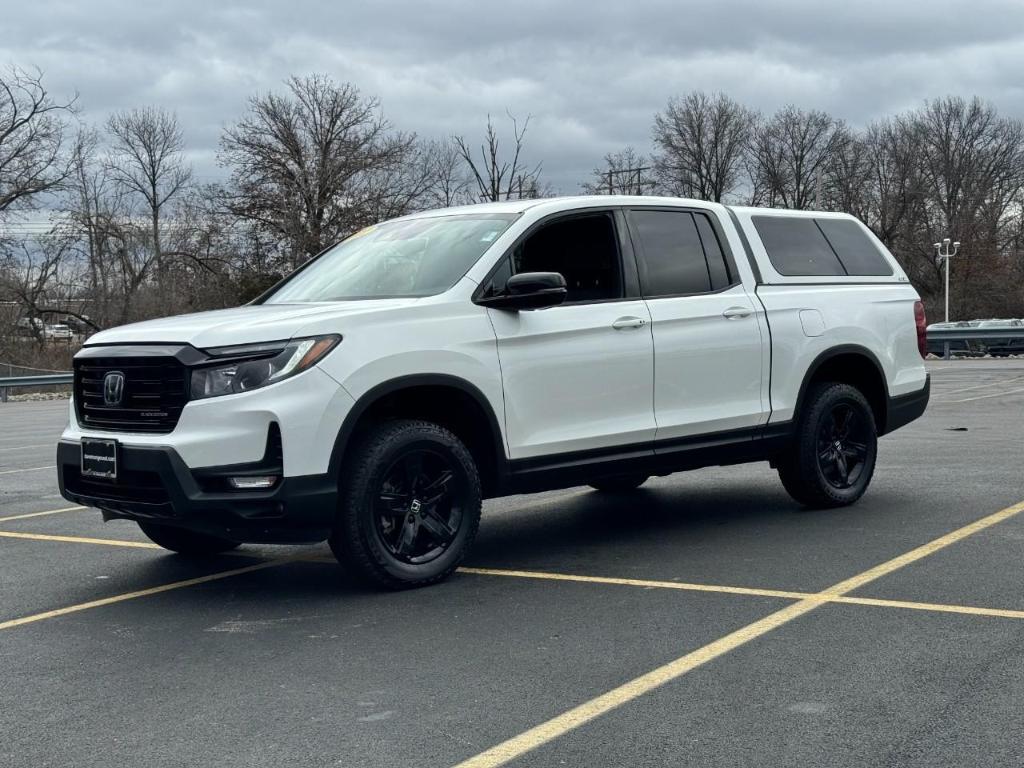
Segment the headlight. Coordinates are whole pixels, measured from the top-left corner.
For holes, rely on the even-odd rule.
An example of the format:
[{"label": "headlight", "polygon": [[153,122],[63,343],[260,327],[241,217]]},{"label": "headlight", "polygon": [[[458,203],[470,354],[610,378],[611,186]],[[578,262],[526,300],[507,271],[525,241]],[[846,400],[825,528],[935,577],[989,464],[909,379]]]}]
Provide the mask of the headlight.
[{"label": "headlight", "polygon": [[222,363],[213,363],[192,370],[190,390],[192,400],[249,391],[271,384],[306,370],[316,364],[342,340],[339,335],[326,335],[281,342],[234,346],[205,350],[212,358],[229,358]]}]

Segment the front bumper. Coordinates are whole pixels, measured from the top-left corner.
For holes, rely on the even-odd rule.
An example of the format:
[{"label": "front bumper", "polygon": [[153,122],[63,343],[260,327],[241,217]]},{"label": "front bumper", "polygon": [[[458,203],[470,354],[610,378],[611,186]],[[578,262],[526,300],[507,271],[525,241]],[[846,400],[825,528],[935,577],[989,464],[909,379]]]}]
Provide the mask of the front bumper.
[{"label": "front bumper", "polygon": [[166,446],[120,445],[118,458],[119,476],[117,482],[81,476],[81,444],[76,441],[61,440],[58,444],[57,463],[60,493],[68,500],[81,505],[100,508],[105,519],[121,518],[148,521],[187,529],[245,543],[295,543],[323,541],[330,533],[336,513],[337,487],[328,474],[283,477],[273,489],[265,491],[231,491],[214,489],[202,477],[217,473],[206,467],[200,476],[192,472],[174,449]]}]

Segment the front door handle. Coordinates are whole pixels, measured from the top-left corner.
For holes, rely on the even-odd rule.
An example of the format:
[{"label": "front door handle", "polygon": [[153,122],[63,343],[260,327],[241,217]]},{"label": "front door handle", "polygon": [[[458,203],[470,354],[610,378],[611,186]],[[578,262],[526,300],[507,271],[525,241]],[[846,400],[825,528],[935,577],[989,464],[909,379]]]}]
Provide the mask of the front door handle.
[{"label": "front door handle", "polygon": [[646,323],[644,319],[632,316],[627,316],[618,318],[612,323],[612,327],[616,330],[630,329],[643,327]]},{"label": "front door handle", "polygon": [[723,311],[722,316],[730,320],[735,319],[745,318],[753,314],[752,308],[736,306],[737,307],[731,307]]}]

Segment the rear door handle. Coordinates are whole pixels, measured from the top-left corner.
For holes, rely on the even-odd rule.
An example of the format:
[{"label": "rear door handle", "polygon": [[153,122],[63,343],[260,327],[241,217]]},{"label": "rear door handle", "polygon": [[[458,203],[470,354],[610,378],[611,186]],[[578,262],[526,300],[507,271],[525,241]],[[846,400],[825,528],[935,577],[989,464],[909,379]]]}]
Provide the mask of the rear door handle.
[{"label": "rear door handle", "polygon": [[731,307],[723,311],[722,316],[730,320],[734,319],[745,318],[753,314],[753,310],[747,307],[742,307],[739,306],[735,307]]},{"label": "rear door handle", "polygon": [[616,330],[639,328],[646,324],[646,320],[633,316],[627,316],[616,319],[612,324],[612,327]]}]

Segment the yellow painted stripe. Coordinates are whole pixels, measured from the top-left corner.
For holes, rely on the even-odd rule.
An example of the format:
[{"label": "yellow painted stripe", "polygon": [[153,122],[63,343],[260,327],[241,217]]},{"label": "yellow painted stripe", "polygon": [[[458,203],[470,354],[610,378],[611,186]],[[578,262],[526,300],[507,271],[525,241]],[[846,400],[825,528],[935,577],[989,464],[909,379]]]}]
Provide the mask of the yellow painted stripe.
[{"label": "yellow painted stripe", "polygon": [[455,768],[494,768],[505,764],[555,739],[608,712],[684,675],[688,672],[773,630],[839,597],[1024,511],[1024,501],[970,524],[786,607],[597,697],[592,699],[458,764]]},{"label": "yellow painted stripe", "polygon": [[[548,572],[461,567],[458,572],[475,575],[559,581],[715,593],[744,595],[881,607],[1020,619],[1024,619],[1024,610],[1005,609],[875,598],[834,595],[793,591],[667,581],[578,575]],[[0,531],[0,537],[133,548],[162,549],[158,545],[149,542],[4,531]],[[288,559],[298,562],[335,564],[333,556],[299,555]],[[255,553],[228,551],[222,555],[255,558],[263,556]]]},{"label": "yellow painted stripe", "polygon": [[125,601],[228,578],[239,575],[281,565],[293,561],[293,558],[282,558],[244,567],[162,585],[151,588],[123,594],[31,615],[16,619],[0,622],[0,630],[7,629]]},{"label": "yellow painted stripe", "polygon": [[50,469],[55,469],[57,465],[49,465],[45,466],[31,468],[8,470],[0,471],[0,475],[5,475],[24,472],[29,472],[45,470]]},{"label": "yellow painted stripe", "polygon": [[58,509],[0,517],[0,522],[31,518],[67,512],[87,509],[87,507],[81,506],[72,506]]},{"label": "yellow painted stripe", "polygon": [[949,546],[1008,519],[1024,511],[1024,502],[1020,502],[983,518],[934,540],[839,583],[823,591],[821,595],[839,595],[851,592],[869,583],[937,552]]},{"label": "yellow painted stripe", "polygon": [[883,599],[860,597],[844,596],[825,601],[847,604],[916,610],[930,612],[936,612],[1015,619],[1024,619],[1024,610],[986,608],[982,607]]},{"label": "yellow painted stripe", "polygon": [[822,603],[826,602],[879,607],[1020,619],[1024,619],[1024,610],[1005,609],[877,598],[844,596],[840,595],[830,596],[823,593],[814,593],[668,581],[586,576],[546,572],[462,567],[458,572],[479,575],[602,584],[688,591],[745,595],[801,600],[812,600]]},{"label": "yellow painted stripe", "polygon": [[671,589],[689,591],[734,594],[793,599],[804,599],[810,597],[813,593],[691,583],[670,581],[588,576],[546,572],[462,567],[458,571],[468,574],[587,583],[618,585],[646,588]]},{"label": "yellow painted stripe", "polygon": [[813,609],[819,603],[810,601],[801,601],[775,612],[760,620],[748,625],[663,666],[651,671],[576,707],[459,764],[456,768],[489,768],[502,765],[585,724],[590,721],[675,679],[700,666],[789,622]]},{"label": "yellow painted stripe", "polygon": [[89,544],[151,549],[161,549],[156,543],[81,537],[31,533],[7,531],[0,531],[0,538],[13,538],[31,540]]}]

